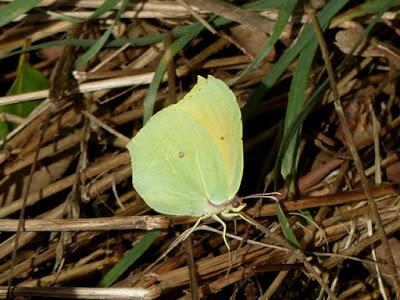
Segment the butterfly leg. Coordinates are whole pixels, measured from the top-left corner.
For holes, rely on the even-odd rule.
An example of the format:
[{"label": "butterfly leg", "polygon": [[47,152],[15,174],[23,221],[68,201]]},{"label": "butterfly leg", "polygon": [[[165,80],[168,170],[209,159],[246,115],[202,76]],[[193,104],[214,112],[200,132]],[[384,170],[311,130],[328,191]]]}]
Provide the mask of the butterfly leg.
[{"label": "butterfly leg", "polygon": [[230,220],[236,217],[239,217],[250,224],[251,224],[255,226],[257,225],[252,220],[247,217],[247,215],[239,211],[237,212],[225,212],[221,213],[222,217],[224,217],[226,219]]},{"label": "butterfly leg", "polygon": [[183,240],[185,240],[198,226],[202,220],[206,218],[206,216],[201,216],[203,217],[199,217],[199,218],[195,223],[193,227],[184,235]]},{"label": "butterfly leg", "polygon": [[227,228],[226,223],[217,215],[212,215],[212,218],[221,224],[223,228],[223,234],[222,236],[225,244],[228,250],[228,253],[229,267],[226,275],[228,275],[232,264],[232,257],[230,249],[230,247],[226,238],[226,234]]},{"label": "butterfly leg", "polygon": [[224,221],[217,215],[212,215],[212,217],[213,219],[221,224],[223,228],[223,239],[225,244],[229,251],[230,251],[230,247],[227,241],[226,236],[227,227]]},{"label": "butterfly leg", "polygon": [[248,223],[253,225],[257,227],[258,224],[254,223],[255,222],[251,219],[247,217],[247,215],[241,212],[238,212],[237,215],[238,216]]}]

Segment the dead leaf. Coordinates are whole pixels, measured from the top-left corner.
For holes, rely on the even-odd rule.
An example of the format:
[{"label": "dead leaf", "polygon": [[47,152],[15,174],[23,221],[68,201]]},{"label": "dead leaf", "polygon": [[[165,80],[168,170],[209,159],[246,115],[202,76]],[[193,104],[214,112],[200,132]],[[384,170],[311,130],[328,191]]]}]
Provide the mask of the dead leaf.
[{"label": "dead leaf", "polygon": [[[236,25],[238,26],[233,26],[230,30],[235,40],[240,44],[242,48],[246,50],[251,56],[255,57],[259,53],[263,46],[268,40],[268,36],[264,33],[259,31],[248,25]],[[271,61],[275,59],[275,47],[270,52],[265,59],[268,61]]]},{"label": "dead leaf", "polygon": [[[368,40],[364,39],[353,53],[353,55],[361,56],[366,57],[383,57],[385,58],[398,69],[400,69],[400,50],[392,45],[380,41],[375,37]],[[335,44],[343,53],[348,54],[354,48],[355,44],[360,37],[364,29],[361,25],[355,25],[353,25],[357,23],[352,22],[353,26],[349,28],[344,29],[338,32],[335,37]]]},{"label": "dead leaf", "polygon": [[[394,261],[397,266],[400,266],[400,242],[399,240],[395,238],[391,238],[390,240],[389,238],[389,243],[391,250],[392,254],[393,252]],[[383,280],[388,284],[392,285],[393,283],[389,271],[388,267],[384,266],[380,266],[380,272]],[[379,245],[375,250],[376,254],[376,260],[380,262],[385,262],[386,260],[385,251],[383,245]],[[364,266],[374,274],[376,275],[376,268],[370,264],[364,264]],[[370,259],[373,257],[369,257]]]},{"label": "dead leaf", "polygon": [[395,162],[395,163],[391,165],[386,168],[386,174],[389,181],[396,183],[400,183],[400,162]]},{"label": "dead leaf", "polygon": [[[350,52],[361,35],[364,29],[361,25],[360,25],[345,29],[338,32],[335,37],[335,43],[342,52],[346,54],[350,53]],[[364,39],[359,46],[353,53],[353,55],[360,55],[364,57],[378,57],[383,55],[377,50],[375,46],[369,44],[367,40]]]},{"label": "dead leaf", "polygon": [[46,47],[39,50],[39,52],[40,56],[48,60],[54,61],[60,58],[63,51],[63,47],[61,46],[57,46],[55,47]]},{"label": "dead leaf", "polygon": [[[370,144],[373,139],[373,131],[372,118],[371,113],[369,108],[372,100],[373,95],[373,91],[369,88],[365,88],[358,91],[354,97],[354,98],[348,101],[343,101],[343,106],[345,114],[353,140],[357,148],[360,149]],[[342,124],[339,122],[335,137],[338,139],[344,144],[348,143],[346,142]]]}]

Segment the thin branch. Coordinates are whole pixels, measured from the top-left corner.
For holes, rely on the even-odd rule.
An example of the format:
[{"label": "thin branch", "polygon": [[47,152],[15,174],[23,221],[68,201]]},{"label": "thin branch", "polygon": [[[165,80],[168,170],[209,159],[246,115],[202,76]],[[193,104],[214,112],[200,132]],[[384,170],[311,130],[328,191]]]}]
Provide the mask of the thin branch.
[{"label": "thin branch", "polygon": [[[170,223],[169,218],[165,216],[131,216],[127,217],[104,217],[90,218],[68,219],[23,219],[20,232],[61,232],[84,231],[96,231],[119,230],[127,230],[138,229],[142,230],[165,229],[169,227]],[[17,231],[18,227],[18,220],[0,219],[0,231],[9,232]]]},{"label": "thin branch", "polygon": [[[72,299],[133,299],[131,300],[140,299],[154,299],[159,297],[161,292],[160,288],[156,286],[153,286],[149,288],[136,288],[138,287],[130,288],[96,288],[74,287],[12,287],[12,297],[35,297],[35,296],[63,298]],[[4,299],[5,293],[4,287],[0,287],[0,299]]]}]

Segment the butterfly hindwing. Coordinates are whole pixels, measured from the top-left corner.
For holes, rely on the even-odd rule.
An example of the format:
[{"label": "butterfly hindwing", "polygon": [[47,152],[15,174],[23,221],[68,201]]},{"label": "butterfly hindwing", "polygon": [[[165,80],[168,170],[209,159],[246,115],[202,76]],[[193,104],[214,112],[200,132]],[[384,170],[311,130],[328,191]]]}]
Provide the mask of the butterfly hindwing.
[{"label": "butterfly hindwing", "polygon": [[189,215],[198,216],[206,214],[207,199],[225,199],[228,191],[228,185],[225,177],[222,159],[217,148],[205,128],[189,114],[172,106],[155,115],[137,135],[128,147],[132,157],[133,181],[134,186],[137,191],[150,207],[161,213],[176,215]]}]

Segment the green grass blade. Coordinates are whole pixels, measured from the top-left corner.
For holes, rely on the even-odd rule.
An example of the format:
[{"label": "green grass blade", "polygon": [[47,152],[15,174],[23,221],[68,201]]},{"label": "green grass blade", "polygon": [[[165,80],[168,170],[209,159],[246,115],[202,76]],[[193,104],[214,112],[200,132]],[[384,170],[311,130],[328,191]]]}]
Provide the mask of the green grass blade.
[{"label": "green grass blade", "polygon": [[90,20],[95,19],[103,15],[113,9],[121,0],[105,0],[93,13],[93,14],[89,16],[86,20]]},{"label": "green grass blade", "polygon": [[[286,70],[290,63],[298,56],[300,52],[311,40],[316,38],[311,26],[309,24],[295,44],[284,53],[268,74],[262,79],[261,84],[257,87],[246,106],[244,107],[243,112],[244,117],[248,116],[249,113],[254,107],[277,81]],[[336,1],[329,1],[326,5],[320,12],[318,15],[318,19],[321,26],[324,30],[328,26],[329,22],[350,0],[338,0]]]},{"label": "green grass blade", "polygon": [[[0,59],[4,59],[12,56],[27,52],[39,50],[44,48],[60,46],[76,46],[85,47],[89,48],[96,44],[99,40],[91,39],[65,39],[63,40],[55,41],[51,41],[38,44],[11,52],[0,57]],[[146,46],[158,43],[163,41],[164,34],[156,34],[132,39],[119,39],[108,41],[103,47],[120,47],[128,44],[133,47],[137,47]],[[176,28],[172,30],[173,37],[177,38],[195,29],[197,25],[197,23],[185,26]]]},{"label": "green grass blade", "polygon": [[7,24],[13,20],[17,17],[27,12],[33,8],[39,3],[42,1],[40,0],[14,0],[1,8],[0,13],[0,27],[2,27]]},{"label": "green grass blade", "polygon": [[[335,23],[337,24],[352,20],[355,18],[361,17],[369,14],[373,14],[381,12],[387,6],[386,1],[378,0],[374,0],[370,1],[367,1],[352,9],[347,12],[343,15],[339,16],[335,19]],[[391,4],[392,7],[400,4],[400,0],[393,0]]]},{"label": "green grass blade", "polygon": [[255,1],[252,1],[254,2],[244,4],[243,7],[246,8],[256,10],[276,9],[278,9],[280,8],[282,4],[282,0],[259,0]]},{"label": "green grass blade", "polygon": [[301,248],[301,246],[292,230],[290,225],[279,202],[280,201],[276,201],[276,211],[278,219],[285,237],[292,245],[298,248]]},{"label": "green grass blade", "polygon": [[[304,108],[306,93],[306,89],[310,71],[318,45],[318,40],[312,40],[301,52],[297,68],[292,81],[290,89],[288,103],[284,123],[284,135],[286,136],[287,132]],[[289,193],[295,180],[299,156],[299,150],[298,146],[300,139],[302,123],[288,138],[290,138],[287,149],[284,154],[281,166],[280,165],[281,174],[286,181]],[[299,243],[297,240],[279,203],[277,201],[277,216],[283,232],[288,241],[295,246],[300,247]]]},{"label": "green grass blade", "polygon": [[[96,44],[99,40],[91,39],[63,39],[65,40],[60,40],[45,42],[21,49],[13,51],[0,57],[0,60],[16,55],[28,52],[39,50],[44,48],[60,46],[77,46],[89,48]],[[162,35],[158,34],[139,38],[135,39],[120,39],[109,41],[103,47],[120,47],[126,44],[129,44],[134,47],[141,46],[147,46],[162,41]]]},{"label": "green grass blade", "polygon": [[35,8],[35,10],[43,13],[53,17],[59,20],[65,21],[74,24],[79,24],[79,23],[88,21],[99,17],[113,9],[120,0],[107,0],[103,2],[101,6],[96,9],[88,18],[84,19],[70,16],[60,13],[52,11],[39,7]]},{"label": "green grass blade", "polygon": [[268,39],[260,51],[250,64],[249,64],[241,74],[237,76],[228,82],[228,84],[232,84],[253,69],[257,67],[270,52],[273,48],[275,44],[279,39],[283,31],[288,23],[289,19],[293,12],[297,4],[298,0],[284,0],[280,7],[278,18],[275,24],[272,35]]},{"label": "green grass blade", "polygon": [[[298,65],[294,74],[290,89],[286,113],[284,123],[284,135],[286,135],[288,130],[290,127],[298,117],[304,107],[307,86],[309,75],[318,45],[317,40],[313,40],[302,50],[299,58]],[[300,126],[290,138],[292,138],[285,152],[281,167],[281,174],[285,180],[288,179],[292,181],[295,179],[299,154],[299,150],[298,148],[302,126]]]},{"label": "green grass blade", "polygon": [[[16,77],[12,85],[8,91],[6,96],[16,95],[29,92],[46,89],[48,87],[48,83],[46,78],[41,72],[34,68],[26,61],[26,56],[21,54],[18,64]],[[0,112],[8,113],[24,117],[28,116],[31,111],[40,103],[40,99],[36,101],[30,101],[22,103],[0,106]],[[0,121],[0,139],[4,141],[6,137],[9,132],[14,126],[8,122],[4,121]]]},{"label": "green grass blade", "polygon": [[[388,9],[388,1],[376,0],[372,0],[364,2],[360,5],[360,9],[362,13],[360,16],[367,15],[365,14],[370,14],[381,13],[383,9],[386,12]],[[394,7],[395,6],[400,5],[400,0],[393,0],[391,1],[390,2],[390,7]]]},{"label": "green grass blade", "polygon": [[68,22],[72,24],[78,24],[85,20],[78,18],[77,18],[70,16],[65,15],[61,13],[55,12],[48,10],[40,8],[36,8],[36,10],[42,11],[44,13],[55,18],[56,19],[63,21]]},{"label": "green grass blade", "polygon": [[108,28],[96,42],[82,55],[76,60],[75,64],[75,68],[79,68],[81,66],[85,64],[97,54],[101,49],[109,38],[112,32],[115,22],[108,27]]},{"label": "green grass blade", "polygon": [[95,42],[83,55],[79,57],[75,63],[75,68],[77,68],[85,64],[97,54],[106,43],[109,38],[116,23],[119,19],[122,13],[124,12],[129,0],[122,0],[122,1],[121,5],[113,22],[103,34],[98,41]]},{"label": "green grass blade", "polygon": [[146,97],[144,101],[144,105],[143,124],[145,124],[153,114],[155,100],[156,98],[157,92],[170,60],[184,47],[196,36],[200,33],[203,28],[203,25],[199,23],[195,23],[198,25],[192,31],[187,33],[183,35],[171,44],[166,51],[157,67],[154,75],[149,87]]},{"label": "green grass blade", "polygon": [[132,249],[127,251],[121,259],[116,263],[112,269],[108,271],[104,277],[101,280],[98,285],[100,287],[109,287],[127,270],[134,264],[153,243],[160,235],[160,231],[151,231],[147,232],[139,242],[139,243],[135,245]]}]

